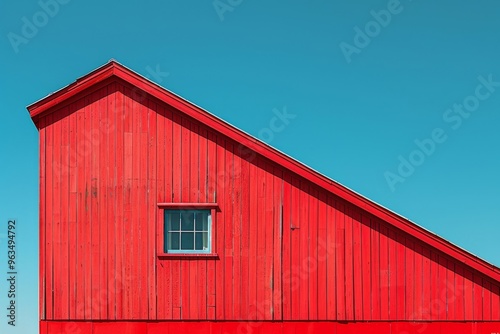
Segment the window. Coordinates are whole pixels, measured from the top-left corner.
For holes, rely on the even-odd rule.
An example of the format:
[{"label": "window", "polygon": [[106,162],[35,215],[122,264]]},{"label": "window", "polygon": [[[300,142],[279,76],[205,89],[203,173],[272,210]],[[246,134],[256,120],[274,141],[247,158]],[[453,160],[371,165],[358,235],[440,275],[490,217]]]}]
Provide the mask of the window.
[{"label": "window", "polygon": [[211,238],[212,218],[210,209],[166,209],[164,212],[164,253],[211,253]]},{"label": "window", "polygon": [[214,233],[216,224],[216,213],[219,209],[218,203],[166,203],[158,202],[158,209],[159,219],[157,219],[157,256],[165,260],[179,258],[219,259],[217,252]]}]

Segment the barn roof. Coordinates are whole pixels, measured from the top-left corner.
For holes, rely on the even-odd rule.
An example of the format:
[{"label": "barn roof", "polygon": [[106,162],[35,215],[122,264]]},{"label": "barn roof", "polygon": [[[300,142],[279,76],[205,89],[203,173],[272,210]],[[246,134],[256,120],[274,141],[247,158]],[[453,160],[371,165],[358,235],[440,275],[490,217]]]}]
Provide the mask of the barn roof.
[{"label": "barn roof", "polygon": [[407,219],[361,195],[341,184],[327,177],[298,161],[228,123],[196,105],[171,92],[115,61],[111,60],[106,64],[78,79],[73,83],[26,107],[36,125],[41,117],[54,111],[62,105],[69,103],[80,93],[85,90],[94,88],[118,78],[132,85],[182,112],[254,151],[347,201],[357,206],[438,250],[480,272],[494,280],[500,283],[500,269],[416,224]]}]

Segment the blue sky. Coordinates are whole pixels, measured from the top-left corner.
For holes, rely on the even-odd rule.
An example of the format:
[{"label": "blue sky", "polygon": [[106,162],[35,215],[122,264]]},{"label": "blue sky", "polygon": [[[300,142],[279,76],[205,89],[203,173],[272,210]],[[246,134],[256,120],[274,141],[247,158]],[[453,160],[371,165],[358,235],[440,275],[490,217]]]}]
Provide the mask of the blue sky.
[{"label": "blue sky", "polygon": [[[60,0],[31,1],[4,1],[0,2],[0,88],[1,117],[0,133],[0,310],[6,309],[6,227],[8,218],[17,218],[18,302],[17,327],[8,326],[3,310],[0,319],[0,331],[10,333],[37,333],[38,134],[25,108],[29,104],[64,86],[113,58],[134,70],[326,175],[496,265],[500,265],[498,238],[500,231],[500,154],[500,61],[500,2],[493,0],[463,1],[396,0],[386,1],[283,1],[273,2],[244,0],[196,1],[97,1]],[[276,109],[296,115],[282,131],[267,132]]]}]

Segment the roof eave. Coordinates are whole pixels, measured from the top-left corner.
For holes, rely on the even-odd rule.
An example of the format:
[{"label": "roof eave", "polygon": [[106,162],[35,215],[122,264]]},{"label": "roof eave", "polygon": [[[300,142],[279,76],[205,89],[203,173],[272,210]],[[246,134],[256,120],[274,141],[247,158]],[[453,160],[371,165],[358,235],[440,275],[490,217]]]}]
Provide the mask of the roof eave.
[{"label": "roof eave", "polygon": [[53,107],[94,85],[114,75],[115,68],[118,63],[112,60],[107,63],[92,71],[86,75],[78,79],[74,82],[62,88],[27,106],[27,110],[28,110],[32,119],[34,120],[42,116]]}]

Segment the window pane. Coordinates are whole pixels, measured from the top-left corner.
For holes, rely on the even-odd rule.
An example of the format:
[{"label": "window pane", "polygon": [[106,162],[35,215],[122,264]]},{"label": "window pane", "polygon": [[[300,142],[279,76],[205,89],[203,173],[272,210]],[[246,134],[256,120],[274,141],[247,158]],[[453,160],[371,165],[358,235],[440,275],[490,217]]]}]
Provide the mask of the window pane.
[{"label": "window pane", "polygon": [[204,247],[207,247],[204,245],[204,241],[203,232],[196,232],[195,235],[195,249],[198,250],[204,250]]},{"label": "window pane", "polygon": [[183,251],[200,252],[208,252],[210,245],[209,224],[210,226],[210,210],[205,209],[199,210],[175,210],[165,210],[165,227],[164,232],[165,252],[183,253]]},{"label": "window pane", "polygon": [[203,232],[203,246],[205,250],[208,250],[209,248],[209,236],[208,232]]},{"label": "window pane", "polygon": [[179,250],[180,248],[180,242],[179,244],[180,238],[180,233],[178,232],[169,232],[167,235],[167,247],[166,251],[171,250]]},{"label": "window pane", "polygon": [[179,231],[180,229],[180,213],[178,212],[166,212],[167,230],[170,231]]},{"label": "window pane", "polygon": [[192,232],[182,232],[181,235],[181,249],[184,250],[193,250],[194,248],[194,233]]},{"label": "window pane", "polygon": [[207,210],[206,215],[204,218],[203,225],[203,231],[204,231],[208,232],[209,228],[208,226],[209,224],[208,220],[210,215],[210,214]]},{"label": "window pane", "polygon": [[208,231],[208,211],[204,211],[200,212],[197,212],[195,215],[196,231]]},{"label": "window pane", "polygon": [[181,216],[181,227],[182,231],[194,231],[194,212],[184,211]]}]

